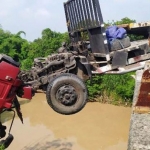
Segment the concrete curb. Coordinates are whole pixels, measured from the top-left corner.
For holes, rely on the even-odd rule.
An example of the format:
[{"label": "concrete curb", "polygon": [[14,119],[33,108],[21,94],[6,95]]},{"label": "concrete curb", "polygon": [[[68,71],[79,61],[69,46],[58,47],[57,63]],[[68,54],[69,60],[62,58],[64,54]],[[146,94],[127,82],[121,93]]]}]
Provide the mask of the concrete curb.
[{"label": "concrete curb", "polygon": [[133,109],[137,100],[138,94],[139,94],[139,90],[141,83],[140,83],[143,71],[141,70],[140,70],[136,72],[136,83],[134,93],[133,103],[132,110],[131,118],[130,123],[129,139],[128,142],[128,150],[150,150],[150,114],[140,114],[133,112]]}]

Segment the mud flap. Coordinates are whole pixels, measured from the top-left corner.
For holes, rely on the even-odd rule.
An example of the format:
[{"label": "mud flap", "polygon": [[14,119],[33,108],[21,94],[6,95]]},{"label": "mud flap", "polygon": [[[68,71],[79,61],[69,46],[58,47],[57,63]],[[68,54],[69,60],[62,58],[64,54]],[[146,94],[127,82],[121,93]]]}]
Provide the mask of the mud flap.
[{"label": "mud flap", "polygon": [[87,62],[84,63],[80,61],[77,61],[77,65],[78,69],[77,75],[83,80],[86,81],[87,79],[91,79],[92,78],[91,65]]},{"label": "mud flap", "polygon": [[19,102],[17,98],[18,97],[15,97],[13,103],[14,101],[14,104],[17,114],[20,119],[23,125],[23,119],[21,110]]},{"label": "mud flap", "polygon": [[114,68],[123,67],[127,65],[127,61],[128,53],[125,51],[116,51],[114,54],[112,61],[112,67]]}]

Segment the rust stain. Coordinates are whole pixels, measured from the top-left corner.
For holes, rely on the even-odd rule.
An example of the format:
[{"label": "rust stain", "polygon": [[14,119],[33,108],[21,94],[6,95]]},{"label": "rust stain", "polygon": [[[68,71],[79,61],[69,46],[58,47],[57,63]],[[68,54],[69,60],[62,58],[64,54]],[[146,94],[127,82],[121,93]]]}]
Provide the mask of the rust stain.
[{"label": "rust stain", "polygon": [[141,82],[141,85],[138,98],[137,100],[136,107],[139,106],[146,107],[150,107],[150,71],[149,70],[145,70],[147,71],[144,71]]},{"label": "rust stain", "polygon": [[140,61],[141,60],[141,56],[138,56],[133,59],[136,61]]}]

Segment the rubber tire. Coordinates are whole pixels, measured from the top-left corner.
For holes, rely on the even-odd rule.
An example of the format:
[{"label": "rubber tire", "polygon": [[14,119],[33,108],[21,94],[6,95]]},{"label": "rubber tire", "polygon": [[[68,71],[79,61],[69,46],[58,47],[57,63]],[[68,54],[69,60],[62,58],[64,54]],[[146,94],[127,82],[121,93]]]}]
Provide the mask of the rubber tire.
[{"label": "rubber tire", "polygon": [[[122,39],[119,40],[119,39],[114,40],[113,43],[111,44],[110,49],[111,49],[111,51],[121,50],[121,49],[126,48],[128,47],[131,46],[130,39],[128,36]],[[123,44],[123,47],[122,47]],[[121,44],[120,44],[121,43]],[[122,44],[122,45],[121,44]]]},{"label": "rubber tire", "polygon": [[[53,79],[49,84],[47,88],[46,95],[47,101],[50,107],[55,111],[60,114],[69,115],[71,115],[77,113],[83,109],[87,102],[88,98],[88,91],[86,86],[84,82],[77,76],[73,74],[67,73],[63,73],[65,74],[62,74]],[[66,106],[59,102],[56,98],[56,93],[58,88],[60,88],[60,84],[70,83],[68,84],[70,84],[75,88],[76,92],[77,96],[78,94],[78,98],[77,100],[73,106]]]}]

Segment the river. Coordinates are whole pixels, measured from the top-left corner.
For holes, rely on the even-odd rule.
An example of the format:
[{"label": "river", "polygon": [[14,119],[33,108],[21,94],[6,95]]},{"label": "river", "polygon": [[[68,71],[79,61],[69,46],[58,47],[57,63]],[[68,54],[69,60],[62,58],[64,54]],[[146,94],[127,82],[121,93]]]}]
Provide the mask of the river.
[{"label": "river", "polygon": [[[107,104],[96,103],[96,102],[91,103],[89,102],[82,111],[74,115],[69,116],[61,115],[53,111],[48,105],[44,93],[37,93],[35,97],[31,101],[27,101],[23,99],[20,99],[21,106],[24,119],[24,124],[21,124],[20,120],[16,116],[11,133],[14,135],[14,140],[8,149],[9,150],[127,150],[127,146],[129,129],[131,110],[131,108],[121,107],[111,105]],[[7,119],[3,119],[5,125],[10,126],[10,118],[11,114],[6,113],[4,117],[8,116]]]}]

